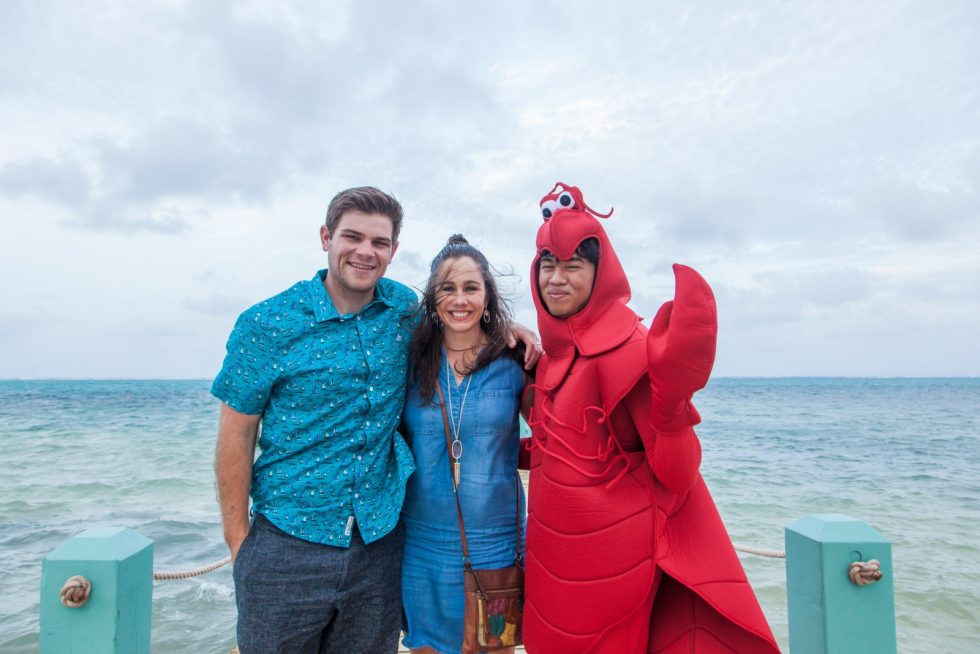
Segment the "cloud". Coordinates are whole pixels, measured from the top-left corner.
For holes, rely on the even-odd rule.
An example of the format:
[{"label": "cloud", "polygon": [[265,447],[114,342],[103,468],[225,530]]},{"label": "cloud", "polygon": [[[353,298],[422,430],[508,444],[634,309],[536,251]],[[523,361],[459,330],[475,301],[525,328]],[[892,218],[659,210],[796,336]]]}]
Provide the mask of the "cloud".
[{"label": "cloud", "polygon": [[250,300],[244,297],[227,295],[212,291],[208,296],[201,298],[184,297],[181,301],[181,305],[186,309],[206,315],[220,317],[233,316],[238,314],[250,305]]},{"label": "cloud", "polygon": [[216,278],[216,274],[215,270],[211,269],[207,269],[198,273],[192,274],[191,277],[192,280],[199,283],[205,283],[210,282]]},{"label": "cloud", "polygon": [[95,153],[106,194],[121,201],[147,203],[170,197],[227,199],[236,197],[248,200],[263,199],[277,180],[276,169],[282,165],[275,152],[259,151],[248,140],[238,140],[218,127],[184,117],[168,117],[148,124],[133,141],[120,144],[105,139],[95,142]]},{"label": "cloud", "polygon": [[363,3],[333,7],[326,14],[321,9],[273,9],[250,13],[211,3],[193,3],[180,22],[189,46],[214,54],[212,60],[225,94],[236,100],[222,105],[224,125],[235,138],[249,139],[268,152],[280,152],[307,175],[332,166],[343,166],[346,175],[386,175],[397,165],[395,174],[415,179],[437,175],[445,157],[468,152],[484,137],[479,125],[503,122],[504,114],[496,110],[492,87],[473,59],[460,59],[455,45],[468,36],[444,31],[446,13],[467,13],[443,6],[444,12],[427,5],[401,9],[398,5]]},{"label": "cloud", "polygon": [[283,160],[275,153],[257,151],[247,140],[239,144],[221,130],[187,118],[169,117],[151,123],[133,139],[121,143],[104,136],[90,138],[91,174],[79,161],[37,158],[7,162],[0,169],[0,190],[13,196],[31,195],[64,208],[69,213],[68,225],[99,231],[183,233],[189,230],[188,213],[195,213],[186,203],[212,200],[228,202],[264,200],[280,179]]},{"label": "cloud", "polygon": [[428,267],[420,253],[411,250],[399,248],[392,262],[392,266],[398,265],[399,269],[410,274],[428,274]]},{"label": "cloud", "polygon": [[917,184],[894,181],[879,181],[870,184],[858,194],[856,202],[857,208],[865,212],[887,231],[902,239],[911,241],[934,240],[957,234],[970,225],[976,227],[980,219],[980,197],[971,189],[957,187],[941,189],[926,188]]},{"label": "cloud", "polygon": [[960,268],[938,272],[931,274],[923,274],[907,281],[895,283],[893,292],[895,296],[909,299],[919,303],[928,305],[940,302],[966,306],[975,306],[980,296],[980,271],[970,270],[964,266]]},{"label": "cloud", "polygon": [[758,199],[744,191],[740,193],[721,189],[705,188],[704,184],[697,181],[686,181],[672,184],[655,192],[650,201],[649,214],[663,235],[675,241],[686,242],[720,242],[732,247],[738,247],[753,231],[753,224],[759,220],[760,207]]},{"label": "cloud", "polygon": [[33,334],[41,329],[46,325],[46,321],[38,315],[34,314],[27,314],[19,312],[9,312],[0,315],[0,344],[9,344],[13,341],[24,338]]},{"label": "cloud", "polygon": [[45,200],[69,206],[83,203],[92,193],[92,179],[80,162],[39,158],[31,158],[6,163],[0,166],[0,191],[13,196],[29,195]]},{"label": "cloud", "polygon": [[853,269],[833,269],[824,271],[809,271],[801,272],[789,270],[763,273],[753,276],[754,288],[741,288],[720,284],[714,286],[720,313],[724,315],[726,320],[743,326],[818,320],[849,312],[854,305],[872,299],[879,290],[873,277],[868,273]]},{"label": "cloud", "polygon": [[31,196],[62,208],[67,214],[66,225],[99,231],[116,231],[124,233],[147,232],[178,234],[187,230],[188,224],[179,210],[165,206],[148,206],[126,202],[117,193],[99,191],[87,170],[79,163],[73,161],[34,158],[9,162],[0,167],[0,191],[12,198]]}]

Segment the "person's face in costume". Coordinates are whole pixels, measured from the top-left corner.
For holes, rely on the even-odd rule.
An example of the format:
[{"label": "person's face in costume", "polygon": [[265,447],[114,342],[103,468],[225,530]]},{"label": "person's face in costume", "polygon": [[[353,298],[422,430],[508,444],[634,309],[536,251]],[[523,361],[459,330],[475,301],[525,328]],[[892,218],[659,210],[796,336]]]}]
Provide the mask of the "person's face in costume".
[{"label": "person's face in costume", "polygon": [[487,305],[487,297],[483,274],[478,264],[470,257],[461,257],[454,259],[447,259],[440,264],[436,277],[440,280],[436,293],[436,311],[446,330],[461,334],[479,331],[481,319]]},{"label": "person's face in costume", "polygon": [[552,255],[543,255],[539,263],[538,284],[541,298],[550,314],[559,318],[571,316],[583,308],[591,296],[597,266],[577,254],[567,260],[559,261]]}]

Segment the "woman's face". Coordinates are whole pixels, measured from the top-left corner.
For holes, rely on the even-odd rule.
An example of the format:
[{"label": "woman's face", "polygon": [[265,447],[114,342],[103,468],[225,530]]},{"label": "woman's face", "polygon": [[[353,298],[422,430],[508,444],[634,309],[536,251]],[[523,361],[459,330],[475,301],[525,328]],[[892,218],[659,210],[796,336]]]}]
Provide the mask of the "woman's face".
[{"label": "woman's face", "polygon": [[583,308],[590,298],[595,277],[596,267],[593,263],[576,255],[567,260],[560,261],[550,256],[543,257],[539,263],[538,283],[541,297],[550,314],[559,318],[571,316]]},{"label": "woman's face", "polygon": [[446,330],[458,333],[464,333],[481,329],[479,324],[487,304],[486,291],[482,272],[476,262],[470,257],[461,257],[454,259],[448,259],[442,262],[437,270],[436,279],[440,281],[435,293],[436,311]]}]

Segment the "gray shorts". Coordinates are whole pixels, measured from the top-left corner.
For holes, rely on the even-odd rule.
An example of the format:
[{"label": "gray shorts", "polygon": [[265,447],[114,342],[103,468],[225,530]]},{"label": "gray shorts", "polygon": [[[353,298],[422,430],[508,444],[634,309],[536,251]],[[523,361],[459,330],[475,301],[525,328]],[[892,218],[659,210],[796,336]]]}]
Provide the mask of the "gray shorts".
[{"label": "gray shorts", "polygon": [[316,653],[332,652],[378,654],[397,652],[401,621],[401,563],[404,538],[401,524],[380,540],[366,546],[355,526],[349,549],[308,542],[286,534],[257,513],[251,528],[236,557],[233,573],[238,614],[237,637],[241,654]]}]

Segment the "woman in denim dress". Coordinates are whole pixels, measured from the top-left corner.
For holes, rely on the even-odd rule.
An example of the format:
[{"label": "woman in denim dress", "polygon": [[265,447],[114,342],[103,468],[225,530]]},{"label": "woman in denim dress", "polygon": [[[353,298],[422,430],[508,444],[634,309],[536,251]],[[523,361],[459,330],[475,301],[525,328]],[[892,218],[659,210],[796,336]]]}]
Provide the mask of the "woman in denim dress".
[{"label": "woman in denim dress", "polygon": [[[403,563],[404,644],[417,654],[447,654],[460,652],[463,638],[464,604],[462,552],[453,491],[453,475],[458,475],[458,491],[473,568],[503,568],[513,565],[517,543],[516,515],[519,500],[523,535],[524,511],[523,488],[516,482],[519,441],[519,413],[525,380],[522,365],[524,351],[507,348],[511,320],[506,305],[502,302],[485,256],[459,235],[453,235],[431,263],[429,277],[420,307],[421,319],[413,337],[410,354],[410,381],[403,421],[418,469],[409,480],[402,515],[406,536]],[[436,384],[442,388],[457,456],[450,464]]]}]

